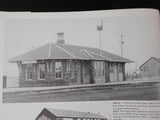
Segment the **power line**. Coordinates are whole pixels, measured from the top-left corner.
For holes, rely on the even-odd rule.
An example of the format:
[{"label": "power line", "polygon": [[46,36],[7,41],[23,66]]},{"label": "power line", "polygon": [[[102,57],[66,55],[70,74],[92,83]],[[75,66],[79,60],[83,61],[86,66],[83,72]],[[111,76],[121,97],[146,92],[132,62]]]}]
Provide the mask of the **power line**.
[{"label": "power line", "polygon": [[101,33],[103,29],[103,20],[102,18],[100,22],[101,22],[98,26],[97,24],[97,29],[99,32],[99,43],[100,55],[102,55],[102,37]]},{"label": "power line", "polygon": [[123,50],[124,40],[123,42],[124,35],[122,34],[118,35],[120,36],[120,41],[119,42],[121,45],[121,57],[123,57]]}]

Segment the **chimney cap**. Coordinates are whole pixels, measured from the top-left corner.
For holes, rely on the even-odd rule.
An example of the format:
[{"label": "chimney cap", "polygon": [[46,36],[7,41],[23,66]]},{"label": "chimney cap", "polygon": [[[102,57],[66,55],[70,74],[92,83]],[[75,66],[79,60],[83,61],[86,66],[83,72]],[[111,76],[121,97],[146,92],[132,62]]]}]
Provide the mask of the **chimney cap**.
[{"label": "chimney cap", "polygon": [[64,36],[64,32],[58,32],[57,35],[57,43],[60,44],[65,44]]},{"label": "chimney cap", "polygon": [[64,36],[64,32],[59,32],[56,34],[61,35],[63,34]]}]

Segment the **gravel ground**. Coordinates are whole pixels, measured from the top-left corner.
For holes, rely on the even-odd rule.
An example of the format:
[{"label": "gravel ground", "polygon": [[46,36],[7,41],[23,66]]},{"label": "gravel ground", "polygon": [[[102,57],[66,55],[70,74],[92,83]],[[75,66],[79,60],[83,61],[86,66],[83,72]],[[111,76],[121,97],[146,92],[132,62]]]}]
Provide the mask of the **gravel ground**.
[{"label": "gravel ground", "polygon": [[155,82],[151,83],[133,83],[121,85],[114,85],[98,87],[99,88],[93,87],[90,88],[88,87],[80,89],[71,89],[57,90],[37,91],[33,91],[18,93],[8,93],[3,94],[3,102],[6,103],[16,103],[35,102],[55,102],[74,101],[91,101],[110,100],[160,100],[160,82]]}]

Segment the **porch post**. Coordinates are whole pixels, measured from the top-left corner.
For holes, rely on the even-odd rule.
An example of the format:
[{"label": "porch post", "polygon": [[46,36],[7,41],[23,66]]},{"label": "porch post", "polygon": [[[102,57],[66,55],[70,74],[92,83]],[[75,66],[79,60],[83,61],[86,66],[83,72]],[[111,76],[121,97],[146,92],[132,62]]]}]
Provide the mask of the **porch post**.
[{"label": "porch post", "polygon": [[123,77],[123,81],[126,81],[125,68],[125,63],[123,63],[122,66]]},{"label": "porch post", "polygon": [[115,63],[115,68],[116,66],[115,70],[116,69],[117,81],[119,81],[119,75],[118,64],[120,63]]},{"label": "porch post", "polygon": [[109,63],[107,62],[105,62],[105,81],[106,83],[110,81],[110,78],[109,73],[110,75],[109,70]]},{"label": "porch post", "polygon": [[94,82],[94,62],[92,61],[90,61],[89,71],[90,77],[90,83],[93,84]]},{"label": "porch post", "polygon": [[81,84],[83,84],[83,61],[82,59],[80,67],[81,69]]}]

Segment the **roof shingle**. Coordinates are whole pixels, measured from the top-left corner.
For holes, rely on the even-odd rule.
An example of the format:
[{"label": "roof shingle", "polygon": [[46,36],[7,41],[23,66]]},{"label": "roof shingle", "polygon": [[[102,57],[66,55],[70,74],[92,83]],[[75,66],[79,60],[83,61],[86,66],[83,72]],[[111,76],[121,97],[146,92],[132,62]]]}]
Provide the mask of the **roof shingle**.
[{"label": "roof shingle", "polygon": [[96,48],[87,47],[72,45],[64,44],[50,43],[49,43],[44,45],[29,51],[21,55],[15,57],[9,60],[9,61],[13,62],[27,60],[37,60],[54,59],[74,59],[91,60],[103,60],[107,61],[122,62],[128,62],[126,63],[132,62],[131,60],[127,59],[111,53],[104,51],[102,51],[102,55],[100,55],[100,50]]},{"label": "roof shingle", "polygon": [[44,108],[47,110],[57,117],[62,117],[66,118],[64,117],[69,118],[92,118],[103,119],[107,119],[105,117],[99,114],[92,113],[88,112],[89,113],[85,112],[81,112],[68,110],[62,110],[50,108]]}]

